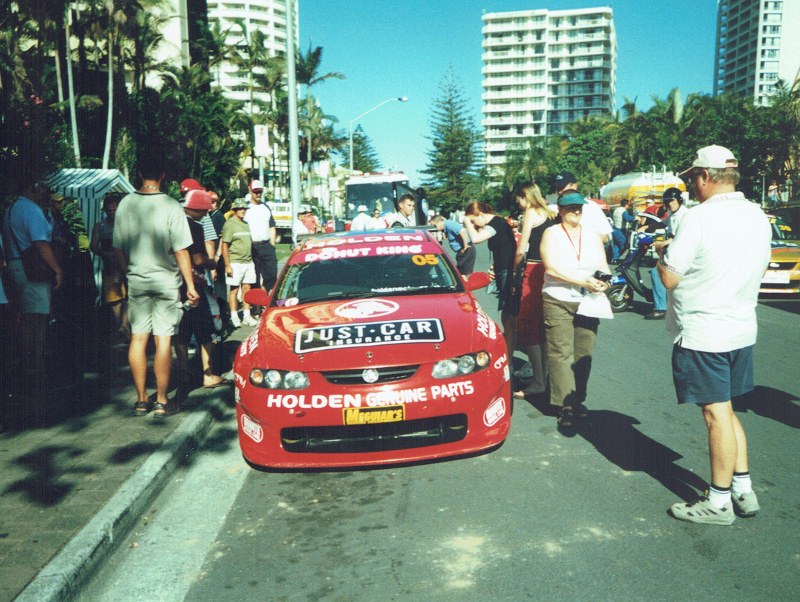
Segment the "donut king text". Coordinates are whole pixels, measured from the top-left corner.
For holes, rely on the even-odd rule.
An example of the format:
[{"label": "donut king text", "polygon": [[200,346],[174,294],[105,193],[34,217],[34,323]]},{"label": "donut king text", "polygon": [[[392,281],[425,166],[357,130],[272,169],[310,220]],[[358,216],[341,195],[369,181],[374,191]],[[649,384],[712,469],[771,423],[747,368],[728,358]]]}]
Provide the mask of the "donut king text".
[{"label": "donut king text", "polygon": [[473,394],[475,389],[472,380],[438,384],[427,387],[390,391],[376,391],[367,393],[343,394],[291,394],[271,393],[266,396],[266,408],[303,409],[312,409],[335,408],[339,409],[371,407],[376,408],[414,403],[419,403],[444,399],[453,399]]},{"label": "donut king text", "polygon": [[418,319],[364,323],[358,323],[302,329],[295,334],[294,349],[295,353],[304,353],[348,347],[355,347],[404,343],[416,343],[439,342],[445,340],[440,319]]}]

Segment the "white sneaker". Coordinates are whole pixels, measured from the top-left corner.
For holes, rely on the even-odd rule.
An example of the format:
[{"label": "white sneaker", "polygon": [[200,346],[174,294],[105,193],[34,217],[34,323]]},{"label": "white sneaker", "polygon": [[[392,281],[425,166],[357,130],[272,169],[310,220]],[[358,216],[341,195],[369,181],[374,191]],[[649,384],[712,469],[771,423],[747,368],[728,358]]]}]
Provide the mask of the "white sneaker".
[{"label": "white sneaker", "polygon": [[231,315],[231,322],[234,327],[235,328],[239,328],[242,324],[238,314],[234,313],[232,314]]},{"label": "white sneaker", "polygon": [[730,504],[722,508],[718,508],[709,502],[705,496],[692,502],[685,502],[673,504],[670,509],[672,516],[677,519],[695,523],[723,525],[732,525],[736,517]]},{"label": "white sneaker", "polygon": [[752,491],[747,493],[739,494],[732,492],[732,500],[734,509],[740,517],[752,517],[761,509],[755,492]]},{"label": "white sneaker", "polygon": [[245,325],[250,326],[254,326],[258,324],[259,322],[257,319],[253,318],[250,314],[246,314],[243,318],[242,320],[242,324]]}]

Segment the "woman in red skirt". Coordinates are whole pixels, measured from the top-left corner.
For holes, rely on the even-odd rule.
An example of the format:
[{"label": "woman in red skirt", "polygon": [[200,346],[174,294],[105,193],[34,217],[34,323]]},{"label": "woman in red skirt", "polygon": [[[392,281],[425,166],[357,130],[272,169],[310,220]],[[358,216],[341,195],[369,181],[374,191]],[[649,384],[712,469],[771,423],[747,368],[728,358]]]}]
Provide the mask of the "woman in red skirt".
[{"label": "woman in red skirt", "polygon": [[520,184],[514,191],[514,197],[523,213],[521,233],[514,260],[515,270],[524,262],[525,266],[523,279],[519,314],[517,320],[517,346],[526,352],[534,372],[534,379],[527,387],[514,393],[515,398],[519,398],[544,392],[547,381],[547,375],[545,357],[543,350],[544,338],[544,323],[542,299],[542,287],[545,270],[540,253],[540,244],[542,235],[547,228],[553,225],[557,214],[549,208],[537,185],[531,182]]}]

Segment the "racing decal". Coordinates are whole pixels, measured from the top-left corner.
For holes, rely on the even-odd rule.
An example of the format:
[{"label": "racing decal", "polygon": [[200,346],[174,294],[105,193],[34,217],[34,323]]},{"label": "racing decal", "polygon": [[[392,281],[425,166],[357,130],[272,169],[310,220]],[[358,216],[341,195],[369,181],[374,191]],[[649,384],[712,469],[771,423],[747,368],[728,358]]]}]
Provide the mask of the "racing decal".
[{"label": "racing decal", "polygon": [[377,424],[382,423],[399,422],[405,420],[405,415],[404,406],[390,406],[378,408],[352,408],[343,410],[343,421],[345,425]]},{"label": "racing decal", "polygon": [[381,317],[396,312],[399,308],[399,304],[393,301],[380,299],[363,299],[349,302],[337,307],[335,310],[336,315],[349,319],[357,319]]},{"label": "racing decal", "polygon": [[236,385],[237,386],[243,388],[246,386],[247,382],[245,378],[237,372],[234,372],[234,381]]},{"label": "racing decal", "polygon": [[351,408],[396,406],[402,404],[419,403],[444,399],[454,400],[456,397],[474,394],[475,389],[472,380],[463,381],[433,385],[428,388],[424,387],[392,391],[377,391],[364,394],[334,394],[330,395],[318,394],[268,394],[266,401],[266,408],[303,409],[318,409],[329,408],[342,409]]},{"label": "racing decal", "polygon": [[330,247],[347,244],[366,243],[395,242],[426,242],[426,236],[418,234],[377,234],[355,237],[335,238],[326,240],[312,241],[307,243],[305,248],[308,249]]},{"label": "racing decal", "polygon": [[252,440],[259,444],[263,439],[263,430],[259,424],[253,420],[246,414],[242,414],[241,419],[241,424],[242,432],[252,439]]},{"label": "racing decal", "polygon": [[508,365],[505,365],[503,369],[503,373],[504,381],[507,382],[510,380],[510,370]]},{"label": "racing decal", "polygon": [[436,265],[439,263],[438,258],[435,254],[426,254],[424,255],[414,255],[411,257],[412,261],[415,265],[421,266],[430,265]]},{"label": "racing decal", "polygon": [[493,426],[505,416],[506,410],[505,402],[503,398],[498,398],[491,403],[484,412],[483,418],[484,424],[488,427]]},{"label": "racing decal", "polygon": [[318,327],[300,330],[295,334],[294,345],[295,354],[349,347],[357,347],[403,343],[424,343],[445,341],[441,320],[434,318],[365,323]]},{"label": "racing decal", "polygon": [[[305,251],[300,253],[299,262],[310,262],[326,260],[376,256],[399,255],[411,254],[417,256],[428,250],[437,248],[431,243],[424,245],[419,244],[403,245],[377,246],[368,246],[344,249],[328,248],[323,248],[318,251]],[[436,258],[436,254],[431,252],[430,257]]]},{"label": "racing decal", "polygon": [[258,329],[251,332],[241,343],[239,349],[239,353],[240,357],[243,357],[249,353],[252,353],[258,346]]},{"label": "racing decal", "polygon": [[494,367],[495,369],[499,369],[506,363],[507,359],[507,355],[503,354],[502,356],[497,359],[494,363]]},{"label": "racing decal", "polygon": [[497,338],[497,327],[493,320],[486,315],[479,307],[476,313],[477,327],[478,331],[485,337],[493,340]]}]

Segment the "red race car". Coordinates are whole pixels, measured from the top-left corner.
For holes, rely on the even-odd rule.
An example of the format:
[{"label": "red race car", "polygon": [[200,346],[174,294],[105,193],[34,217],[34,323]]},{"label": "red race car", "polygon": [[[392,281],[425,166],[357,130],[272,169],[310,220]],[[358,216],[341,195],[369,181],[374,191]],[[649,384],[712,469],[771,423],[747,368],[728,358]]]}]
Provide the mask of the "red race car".
[{"label": "red race car", "polygon": [[239,438],[243,455],[252,467],[299,468],[378,465],[436,459],[494,449],[504,441],[510,428],[511,397],[508,355],[501,331],[469,291],[487,286],[490,276],[479,271],[464,279],[436,240],[424,228],[380,231],[318,235],[306,239],[291,253],[271,295],[257,288],[247,293],[248,302],[266,307],[257,328],[243,341],[234,362],[235,390]]}]

